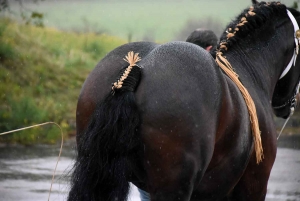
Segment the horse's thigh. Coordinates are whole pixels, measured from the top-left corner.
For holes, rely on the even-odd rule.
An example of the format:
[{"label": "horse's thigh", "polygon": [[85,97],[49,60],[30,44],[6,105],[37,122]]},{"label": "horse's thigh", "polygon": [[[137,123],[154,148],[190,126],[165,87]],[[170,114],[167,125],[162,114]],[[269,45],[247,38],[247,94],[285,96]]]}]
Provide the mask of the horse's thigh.
[{"label": "horse's thigh", "polygon": [[[192,192],[193,186],[194,181],[196,177],[196,169],[195,165],[192,160],[185,156],[177,157],[174,153],[170,153],[169,157],[174,160],[165,160],[165,157],[158,156],[155,160],[151,160],[151,159],[147,161],[148,165],[147,170],[148,181],[148,185],[150,193],[151,201],[159,201],[166,200],[170,201],[175,200],[189,200]],[[183,154],[176,152],[180,155]]]},{"label": "horse's thigh", "polygon": [[257,165],[255,161],[255,157],[252,157],[252,162],[251,160],[244,174],[238,183],[235,187],[231,195],[230,200],[231,201],[264,201],[267,191],[267,186],[270,173],[271,169],[272,166],[264,164],[261,164]]},{"label": "horse's thigh", "polygon": [[[159,133],[152,133],[148,140],[145,141],[145,168],[147,176],[147,187],[152,201],[159,201],[166,200],[170,201],[174,200],[189,201],[191,196],[195,182],[198,181],[202,177],[204,170],[208,163],[209,157],[205,157],[202,161],[200,156],[203,156],[203,152],[198,144],[186,139],[187,135],[181,135],[174,133],[170,136]],[[181,139],[177,136],[185,136],[185,137]],[[208,151],[207,155],[212,155]]]}]

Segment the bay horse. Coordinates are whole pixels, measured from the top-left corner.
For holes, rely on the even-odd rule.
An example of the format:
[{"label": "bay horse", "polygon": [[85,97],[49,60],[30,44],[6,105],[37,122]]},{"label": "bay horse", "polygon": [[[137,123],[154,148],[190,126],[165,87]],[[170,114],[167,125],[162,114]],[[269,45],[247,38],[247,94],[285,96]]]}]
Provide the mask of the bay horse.
[{"label": "bay horse", "polygon": [[[100,61],[85,81],[79,97],[76,114],[77,144],[77,156],[72,175],[71,187],[68,197],[68,201],[126,201],[129,189],[129,182],[149,193],[152,201],[196,200],[207,201],[260,201],[265,200],[268,180],[276,155],[276,131],[273,118],[273,114],[279,117],[286,118],[291,115],[295,105],[295,95],[298,89],[300,71],[299,60],[296,61],[298,50],[300,13],[278,2],[253,2],[253,6],[242,11],[227,27],[220,39],[216,54],[216,60],[201,47],[185,42],[172,42],[160,45],[148,42],[136,42],[123,45],[113,50]],[[257,139],[261,139],[263,153],[257,155],[255,143]],[[253,125],[257,119],[259,135],[253,138]],[[255,104],[256,114],[250,115],[249,99]],[[245,98],[245,94],[238,85],[239,81],[251,97]],[[228,68],[238,81],[235,81],[225,72]],[[127,59],[123,60],[130,50]]]}]

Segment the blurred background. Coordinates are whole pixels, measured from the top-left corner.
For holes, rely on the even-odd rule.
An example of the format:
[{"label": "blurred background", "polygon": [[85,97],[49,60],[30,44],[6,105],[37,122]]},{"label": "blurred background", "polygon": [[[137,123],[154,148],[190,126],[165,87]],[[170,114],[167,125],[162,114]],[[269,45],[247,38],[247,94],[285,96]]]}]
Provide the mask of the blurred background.
[{"label": "blurred background", "polygon": [[[0,133],[19,128],[49,121],[53,121],[59,124],[63,129],[65,138],[67,142],[64,148],[54,192],[56,196],[53,200],[64,200],[67,189],[65,174],[69,171],[74,158],[75,114],[77,99],[84,80],[100,59],[113,49],[128,42],[141,41],[152,41],[158,43],[164,43],[176,40],[185,40],[191,32],[197,28],[207,28],[213,30],[219,37],[226,25],[244,9],[251,5],[251,0],[110,0],[0,0]],[[61,136],[58,128],[53,125],[50,125],[7,135],[0,136],[0,200],[46,200],[52,173],[56,161]],[[271,200],[300,200],[300,111],[291,118],[278,143],[280,147],[278,157],[281,162],[272,173],[270,188],[267,198]],[[300,4],[299,0],[284,0],[280,2],[297,9]],[[274,117],[279,131],[284,121]],[[292,174],[283,179],[277,175]],[[295,164],[288,168],[286,163]],[[15,193],[20,190],[23,194]]]}]

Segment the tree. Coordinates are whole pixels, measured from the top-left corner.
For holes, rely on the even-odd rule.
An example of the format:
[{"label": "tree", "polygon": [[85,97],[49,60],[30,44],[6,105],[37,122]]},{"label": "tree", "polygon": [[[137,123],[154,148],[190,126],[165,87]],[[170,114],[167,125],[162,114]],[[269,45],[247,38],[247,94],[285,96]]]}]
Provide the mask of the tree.
[{"label": "tree", "polygon": [[[23,3],[23,0],[14,0],[19,4],[21,12],[19,17],[21,17],[23,21],[27,24],[31,24],[41,27],[45,26],[44,25],[43,20],[44,16],[43,13],[31,10],[26,8]],[[9,0],[0,0],[0,14],[1,12],[5,12],[7,11],[12,14],[15,15],[15,13],[10,10],[10,5],[8,1]],[[39,1],[45,1],[43,0],[32,0],[33,3],[37,3]]]},{"label": "tree", "polygon": [[6,0],[0,0],[0,12],[2,12],[8,9],[8,1]]}]

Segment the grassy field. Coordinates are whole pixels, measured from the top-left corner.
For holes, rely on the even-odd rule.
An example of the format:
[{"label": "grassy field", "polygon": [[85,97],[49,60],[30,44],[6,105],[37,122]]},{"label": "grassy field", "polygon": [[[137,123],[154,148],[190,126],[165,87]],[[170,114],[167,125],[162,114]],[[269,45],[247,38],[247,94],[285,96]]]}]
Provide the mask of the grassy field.
[{"label": "grassy field", "polygon": [[[54,121],[61,125],[66,133],[74,129],[75,125],[75,112],[77,100],[82,84],[90,71],[96,64],[107,52],[126,42],[118,38],[105,35],[96,35],[91,33],[79,34],[68,32],[64,32],[51,28],[39,28],[28,25],[21,25],[7,19],[0,19],[0,129],[0,133],[6,131],[40,123],[48,121]],[[24,144],[32,143],[36,141],[41,142],[54,143],[56,139],[60,139],[60,134],[59,130],[53,126],[46,126],[45,128],[33,129],[10,135],[0,137],[0,142],[20,142]]]},{"label": "grassy field", "polygon": [[[251,0],[160,0],[108,0],[98,1],[94,0],[82,1],[61,1],[45,0],[37,5],[33,4],[25,4],[26,7],[37,10],[45,14],[45,19],[44,21],[46,26],[51,26],[66,30],[89,31],[103,32],[120,37],[126,40],[132,37],[133,41],[148,39],[153,39],[158,42],[164,42],[174,40],[177,34],[188,20],[193,19],[201,19],[209,17],[213,18],[220,22],[224,26],[244,9],[251,5]],[[293,0],[283,0],[282,2],[289,6],[292,6]],[[13,10],[17,10],[15,6]]]}]

